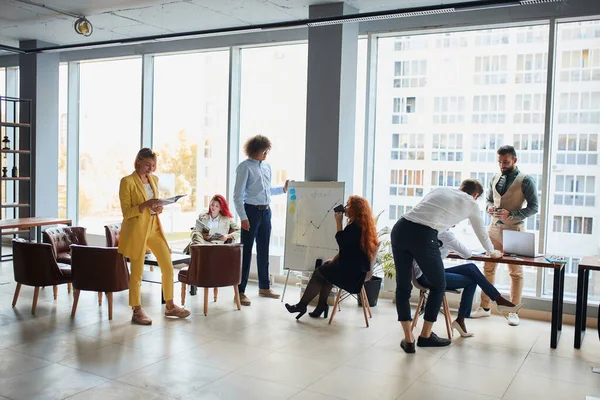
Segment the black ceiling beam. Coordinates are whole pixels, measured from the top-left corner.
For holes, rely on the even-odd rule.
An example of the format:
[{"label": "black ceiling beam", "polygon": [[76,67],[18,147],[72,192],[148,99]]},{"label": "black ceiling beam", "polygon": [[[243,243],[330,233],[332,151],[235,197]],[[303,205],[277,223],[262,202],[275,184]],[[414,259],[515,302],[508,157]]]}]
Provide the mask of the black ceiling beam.
[{"label": "black ceiling beam", "polygon": [[565,0],[487,0],[483,1],[472,1],[461,3],[452,3],[434,6],[416,7],[354,14],[313,19],[308,19],[271,23],[204,30],[191,31],[113,40],[43,47],[28,49],[21,49],[8,46],[1,46],[0,48],[17,53],[24,54],[69,50],[118,45],[137,44],[149,42],[183,39],[199,36],[222,36],[250,31],[254,32],[258,30],[265,31],[299,28],[310,26],[329,25],[376,20],[416,17],[446,13],[482,10],[492,8],[500,8],[525,5],[532,5],[544,3],[561,2]]}]

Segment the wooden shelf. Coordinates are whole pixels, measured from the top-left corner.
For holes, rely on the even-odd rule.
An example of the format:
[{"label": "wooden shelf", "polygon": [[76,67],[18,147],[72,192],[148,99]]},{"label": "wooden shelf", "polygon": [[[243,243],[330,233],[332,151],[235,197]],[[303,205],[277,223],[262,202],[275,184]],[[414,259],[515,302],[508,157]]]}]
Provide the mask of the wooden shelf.
[{"label": "wooden shelf", "polygon": [[17,180],[20,181],[25,181],[30,180],[30,177],[2,177],[0,180],[9,181]]},{"label": "wooden shelf", "polygon": [[32,153],[28,150],[8,150],[0,149],[0,153],[6,153],[23,154],[29,154]]},{"label": "wooden shelf", "polygon": [[4,122],[0,122],[0,127],[4,127],[23,128],[29,128],[32,126],[29,124],[22,123]]},{"label": "wooden shelf", "polygon": [[4,204],[0,205],[0,208],[13,208],[26,207],[30,207],[30,204],[22,204],[16,203],[13,203],[9,204]]}]

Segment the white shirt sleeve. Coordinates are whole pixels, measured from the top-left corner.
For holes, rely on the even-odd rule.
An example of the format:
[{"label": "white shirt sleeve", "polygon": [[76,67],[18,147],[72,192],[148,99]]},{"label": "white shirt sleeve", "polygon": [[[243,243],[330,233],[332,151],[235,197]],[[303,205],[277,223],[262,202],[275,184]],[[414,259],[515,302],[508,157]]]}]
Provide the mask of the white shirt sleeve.
[{"label": "white shirt sleeve", "polygon": [[452,251],[457,254],[462,258],[467,259],[472,256],[472,251],[459,241],[453,233],[449,231],[443,231],[438,235],[438,239],[443,242],[442,248],[447,250]]},{"label": "white shirt sleeve", "polygon": [[483,223],[478,206],[475,204],[469,218],[474,231],[478,239],[488,254],[492,254],[495,250],[490,240],[486,229]]}]

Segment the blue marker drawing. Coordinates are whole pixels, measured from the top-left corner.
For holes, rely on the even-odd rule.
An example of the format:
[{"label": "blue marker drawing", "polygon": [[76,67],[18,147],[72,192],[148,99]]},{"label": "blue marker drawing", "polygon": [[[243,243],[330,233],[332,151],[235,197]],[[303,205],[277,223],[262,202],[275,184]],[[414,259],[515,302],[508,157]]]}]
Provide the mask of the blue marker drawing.
[{"label": "blue marker drawing", "polygon": [[292,194],[290,197],[290,200],[296,200],[296,196]]},{"label": "blue marker drawing", "polygon": [[291,188],[289,192],[290,192],[291,195],[295,195],[295,188]]}]

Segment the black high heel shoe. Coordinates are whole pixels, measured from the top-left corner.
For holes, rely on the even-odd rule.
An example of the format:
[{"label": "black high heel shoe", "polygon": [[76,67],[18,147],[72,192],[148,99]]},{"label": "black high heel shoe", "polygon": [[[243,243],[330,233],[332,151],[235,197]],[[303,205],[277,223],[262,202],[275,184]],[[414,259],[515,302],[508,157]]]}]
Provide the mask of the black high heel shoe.
[{"label": "black high heel shoe", "polygon": [[301,303],[299,303],[295,305],[290,305],[286,302],[285,306],[289,313],[299,313],[296,317],[297,321],[298,320],[305,314],[307,310],[307,306]]},{"label": "black high heel shoe", "polygon": [[317,306],[314,311],[309,313],[309,316],[313,318],[319,318],[323,312],[324,314],[324,318],[327,318],[328,316],[328,312],[329,308],[328,304],[326,304],[322,306]]}]

